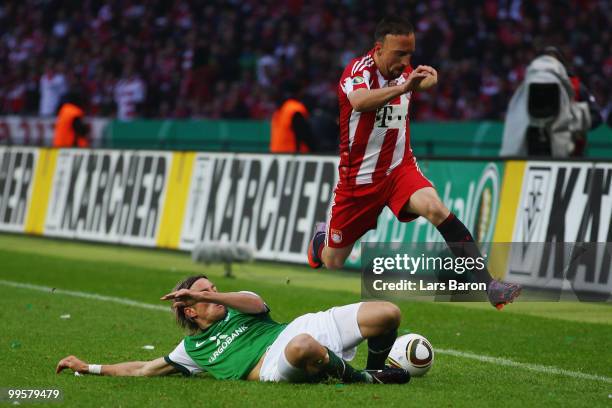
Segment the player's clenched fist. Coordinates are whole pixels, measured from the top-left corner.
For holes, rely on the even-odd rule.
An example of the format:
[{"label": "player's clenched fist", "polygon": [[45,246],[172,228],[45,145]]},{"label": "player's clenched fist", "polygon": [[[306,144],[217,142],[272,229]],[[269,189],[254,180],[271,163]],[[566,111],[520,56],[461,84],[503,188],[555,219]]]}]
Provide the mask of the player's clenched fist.
[{"label": "player's clenched fist", "polygon": [[58,364],[56,368],[56,373],[60,373],[63,370],[67,368],[73,371],[81,373],[88,373],[88,364],[80,360],[76,357],[71,355],[61,360]]}]

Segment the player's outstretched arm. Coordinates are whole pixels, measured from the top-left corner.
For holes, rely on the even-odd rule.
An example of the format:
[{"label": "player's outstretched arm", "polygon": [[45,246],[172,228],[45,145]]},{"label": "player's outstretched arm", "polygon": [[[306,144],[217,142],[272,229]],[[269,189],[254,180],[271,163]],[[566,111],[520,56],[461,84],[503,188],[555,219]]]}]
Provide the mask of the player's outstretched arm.
[{"label": "player's outstretched arm", "polygon": [[239,311],[243,313],[254,314],[267,312],[268,308],[262,298],[254,294],[242,292],[228,292],[198,291],[190,289],[180,289],[180,290],[169,293],[162,297],[161,300],[174,300],[173,307],[190,306],[196,303],[201,302],[211,303],[223,305]]},{"label": "player's outstretched arm", "polygon": [[56,373],[60,373],[63,369],[68,369],[81,374],[94,374],[110,376],[159,376],[171,374],[179,372],[173,366],[167,363],[163,357],[148,361],[137,361],[106,365],[91,365],[71,355],[60,360],[56,368]]}]

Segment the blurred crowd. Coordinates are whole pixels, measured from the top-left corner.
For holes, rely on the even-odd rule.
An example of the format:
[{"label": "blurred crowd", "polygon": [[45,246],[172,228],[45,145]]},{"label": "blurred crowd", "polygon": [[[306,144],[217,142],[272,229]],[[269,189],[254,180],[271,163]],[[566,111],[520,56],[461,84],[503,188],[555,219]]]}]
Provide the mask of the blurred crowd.
[{"label": "blurred crowd", "polygon": [[47,0],[12,0],[0,2],[0,114],[54,115],[62,96],[69,90],[77,90],[85,96],[87,114],[96,116],[182,118],[241,118],[270,119],[287,81],[299,84],[304,101],[311,110],[333,112],[336,108],[336,85],[343,68],[352,59],[372,47],[375,23],[384,15],[404,15],[414,22],[417,32],[417,52],[412,65],[427,64],[438,68],[440,83],[435,91],[416,96],[412,117],[418,120],[453,120],[502,119],[511,95],[523,77],[525,67],[545,45],[557,45],[567,56],[572,69],[596,96],[606,118],[612,108],[612,6],[610,0],[531,0],[439,0],[425,1],[291,0],[283,1],[249,0],[185,0],[167,1],[95,0],[69,1]]}]

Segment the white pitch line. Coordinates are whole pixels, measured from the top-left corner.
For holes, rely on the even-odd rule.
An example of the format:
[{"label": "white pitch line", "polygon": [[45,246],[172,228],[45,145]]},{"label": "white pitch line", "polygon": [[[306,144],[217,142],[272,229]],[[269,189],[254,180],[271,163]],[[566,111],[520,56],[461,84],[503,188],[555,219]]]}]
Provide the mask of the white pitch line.
[{"label": "white pitch line", "polygon": [[559,375],[582,379],[612,383],[612,378],[604,376],[590,374],[562,369],[557,367],[518,362],[508,359],[477,354],[449,349],[434,349],[435,352],[484,362],[505,366],[515,367],[547,374]]},{"label": "white pitch line", "polygon": [[84,292],[59,289],[49,287],[3,280],[0,280],[0,285],[18,288],[27,289],[43,292],[46,292],[50,294],[59,294],[76,297],[115,303],[142,308],[152,310],[170,312],[171,310],[169,306],[165,307],[160,305],[155,305],[147,303],[135,301],[128,299],[108,296]]},{"label": "white pitch line", "polygon": [[[604,376],[590,374],[558,368],[558,367],[518,362],[508,359],[477,354],[461,351],[449,349],[437,349],[436,347],[435,352],[479,361],[504,366],[514,367],[537,372],[548,374],[565,376],[574,378],[612,383],[612,378]],[[4,280],[0,280],[0,285],[24,289],[28,289],[53,294],[57,294],[121,304],[131,306],[152,310],[168,312],[170,308],[127,299],[83,292],[60,289],[55,289],[50,287],[9,281]]]}]

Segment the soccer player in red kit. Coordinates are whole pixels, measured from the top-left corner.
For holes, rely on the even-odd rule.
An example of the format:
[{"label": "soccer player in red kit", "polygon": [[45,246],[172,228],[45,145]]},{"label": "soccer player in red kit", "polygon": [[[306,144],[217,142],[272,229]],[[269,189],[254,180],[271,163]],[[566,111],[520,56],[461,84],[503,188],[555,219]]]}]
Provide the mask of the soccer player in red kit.
[{"label": "soccer player in red kit", "polygon": [[[435,225],[447,243],[463,243],[449,246],[456,256],[480,257],[480,252],[467,228],[442,202],[432,184],[420,170],[410,145],[409,121],[408,114],[412,92],[426,91],[437,84],[437,72],[433,67],[420,65],[413,69],[409,63],[415,50],[415,34],[411,23],[401,18],[393,17],[382,20],[376,27],[374,48],[365,55],[355,59],[345,68],[338,86],[338,94],[340,109],[340,153],[339,176],[327,222],[318,224],[308,249],[308,260],[311,267],[317,268],[323,265],[330,269],[341,268],[357,240],[369,230],[376,228],[377,218],[385,206],[389,207],[400,222],[408,222],[422,216]],[[487,283],[489,301],[499,309],[512,301],[521,291],[520,285],[503,283],[492,279],[486,267],[484,271],[474,271],[478,281]]]}]

